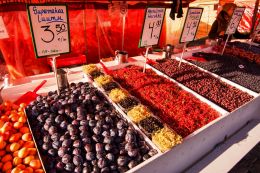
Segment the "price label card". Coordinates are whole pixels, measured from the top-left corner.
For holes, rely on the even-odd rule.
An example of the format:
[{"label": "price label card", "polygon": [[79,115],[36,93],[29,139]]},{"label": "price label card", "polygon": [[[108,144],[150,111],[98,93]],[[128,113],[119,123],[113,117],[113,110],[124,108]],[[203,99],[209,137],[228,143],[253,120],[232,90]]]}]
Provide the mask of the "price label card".
[{"label": "price label card", "polygon": [[7,32],[6,28],[4,24],[2,16],[0,16],[0,39],[10,38],[9,37],[9,36]]},{"label": "price label card", "polygon": [[166,9],[165,8],[149,7],[147,8],[146,9],[145,16],[143,26],[143,28],[139,44],[139,47],[146,47],[156,45],[158,45],[160,37],[162,27],[164,19]]},{"label": "price label card", "polygon": [[35,51],[37,57],[43,57],[51,55],[56,55],[70,52],[70,41],[69,28],[68,11],[66,5],[28,5],[27,8],[29,19],[33,40]]},{"label": "price label card", "polygon": [[189,8],[188,9],[186,17],[184,24],[184,25],[180,39],[180,41],[178,42],[183,43],[193,41],[196,35],[200,21],[203,12],[203,8],[191,8],[193,7]]},{"label": "price label card", "polygon": [[238,26],[241,20],[245,10],[245,7],[237,7],[234,11],[230,20],[227,28],[225,34],[230,35],[235,33]]}]

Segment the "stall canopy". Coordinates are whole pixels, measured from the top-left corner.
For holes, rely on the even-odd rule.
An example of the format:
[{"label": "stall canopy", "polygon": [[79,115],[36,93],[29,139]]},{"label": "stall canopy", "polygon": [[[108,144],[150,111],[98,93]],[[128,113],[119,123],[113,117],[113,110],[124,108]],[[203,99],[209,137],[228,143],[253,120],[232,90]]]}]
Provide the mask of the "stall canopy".
[{"label": "stall canopy", "polygon": [[[120,15],[120,4],[123,2],[115,1],[107,1],[103,0],[99,1],[67,0],[9,0],[7,1],[0,1],[0,13],[8,33],[9,37],[4,39],[0,39],[0,49],[8,69],[10,75],[12,79],[16,79],[26,76],[49,72],[51,69],[46,58],[36,58],[33,47],[32,39],[29,26],[26,5],[32,3],[36,4],[41,3],[56,4],[64,3],[68,4],[69,10],[69,16],[71,43],[71,54],[61,55],[61,58],[77,59],[83,55],[86,57],[86,63],[96,63],[102,58],[114,56],[114,51],[122,48],[122,40],[123,24],[122,15]],[[124,50],[128,51],[129,56],[135,56],[143,52],[143,49],[138,48],[138,44],[142,28],[145,8],[147,5],[154,6],[163,6],[167,8],[166,15],[161,36],[159,47],[163,47],[166,43],[177,44],[179,37],[176,33],[180,33],[184,18],[177,18],[173,21],[169,16],[171,8],[171,1],[127,1],[128,7],[124,32]],[[217,14],[217,8],[215,8],[218,4],[218,0],[206,0],[192,1],[187,0],[182,2],[184,15],[188,6],[199,6],[204,8],[204,13],[197,38],[206,36]],[[252,12],[249,11],[241,28],[245,30],[251,26],[251,22]],[[255,3],[253,0],[244,4],[242,0],[237,3],[248,6],[248,8],[253,9]]]}]

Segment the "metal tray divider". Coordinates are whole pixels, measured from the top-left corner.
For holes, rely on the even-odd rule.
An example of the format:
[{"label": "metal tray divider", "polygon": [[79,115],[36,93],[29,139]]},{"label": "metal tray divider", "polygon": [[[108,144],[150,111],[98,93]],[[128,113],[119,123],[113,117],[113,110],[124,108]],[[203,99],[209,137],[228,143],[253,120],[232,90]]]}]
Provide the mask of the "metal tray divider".
[{"label": "metal tray divider", "polygon": [[35,139],[34,134],[33,132],[29,121],[30,121],[27,115],[26,110],[24,110],[24,112],[27,118],[27,124],[29,128],[31,135],[32,133],[32,138],[35,145],[35,149],[36,148],[39,159],[42,165],[42,167],[45,173],[47,173],[46,168],[45,170],[45,165],[42,159],[42,157],[40,153],[38,145]]}]

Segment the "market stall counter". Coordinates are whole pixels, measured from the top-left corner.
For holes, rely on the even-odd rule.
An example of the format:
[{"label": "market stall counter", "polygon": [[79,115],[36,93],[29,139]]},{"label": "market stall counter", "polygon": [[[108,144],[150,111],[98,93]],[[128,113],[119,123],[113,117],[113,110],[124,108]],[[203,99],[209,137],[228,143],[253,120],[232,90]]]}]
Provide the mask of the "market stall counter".
[{"label": "market stall counter", "polygon": [[[211,150],[218,144],[230,136],[245,124],[253,119],[256,119],[259,112],[260,98],[258,94],[242,88],[243,92],[247,93],[252,98],[235,109],[229,112],[223,109],[192,90],[184,86],[173,79],[163,74],[158,72],[162,79],[166,79],[173,83],[179,87],[183,88],[194,97],[200,100],[204,100],[204,102],[220,112],[220,116],[216,119],[194,131],[186,137],[184,134],[182,143],[164,152],[160,152],[144,162],[136,166],[131,166],[130,172],[178,172],[183,171],[193,164],[199,159]],[[53,73],[49,73],[36,76],[28,77],[16,82],[14,86],[7,87],[2,92],[2,96],[4,100],[16,101],[15,100],[27,91],[32,90],[43,80],[47,80],[45,86],[38,91],[38,94],[45,96],[51,91],[55,91],[57,88]],[[81,67],[78,67],[69,69],[68,77],[69,83],[88,82],[92,83],[93,79],[83,73]],[[116,110],[118,110],[124,117],[128,117],[130,115],[124,113],[124,110],[119,107],[103,90],[94,83],[94,85],[99,91],[103,92],[105,96]],[[117,68],[117,62],[104,62],[105,66],[112,71]],[[140,67],[143,67],[144,58],[141,56],[133,57],[132,60],[139,60]],[[160,56],[156,55],[149,55],[149,59],[160,59]],[[154,70],[151,66],[147,65],[147,69]],[[141,126],[133,124],[134,128],[138,128]],[[132,122],[131,119],[126,118],[128,122]],[[140,99],[141,103],[143,103],[144,99]],[[161,128],[161,125],[156,126]],[[97,65],[100,69],[101,66]],[[239,89],[236,85],[235,87]]]}]

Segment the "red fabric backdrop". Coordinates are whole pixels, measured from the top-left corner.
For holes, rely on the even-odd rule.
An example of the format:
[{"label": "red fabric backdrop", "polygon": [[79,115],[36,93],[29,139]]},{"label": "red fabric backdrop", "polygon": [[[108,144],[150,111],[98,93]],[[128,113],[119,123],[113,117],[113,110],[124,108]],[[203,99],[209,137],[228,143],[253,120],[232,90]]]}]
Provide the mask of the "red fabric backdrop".
[{"label": "red fabric backdrop", "polygon": [[[70,31],[72,52],[66,55],[62,55],[63,57],[70,56],[75,56],[83,54],[87,56],[87,63],[93,63],[98,62],[100,58],[104,58],[113,56],[115,50],[120,50],[122,46],[122,18],[118,10],[112,12],[105,7],[95,4],[88,4],[84,6],[80,5],[69,5],[69,13]],[[1,10],[7,10],[2,8],[9,8],[0,6],[0,15],[3,19],[10,37],[7,39],[0,39],[0,49],[2,52],[9,70],[12,79],[16,79],[21,77],[26,76],[49,72],[50,68],[45,58],[38,59],[35,57],[26,10],[25,5],[19,5],[15,11],[9,11],[1,12]],[[142,49],[138,48],[138,44],[142,27],[145,8],[137,8],[131,9],[130,7],[126,18],[125,33],[125,40],[124,49],[129,52],[129,56],[139,55]],[[160,42],[161,46],[165,44],[165,23],[164,26]]]},{"label": "red fabric backdrop", "polygon": [[[92,4],[69,4],[69,18],[70,24],[71,46],[72,50],[71,54],[61,55],[64,57],[69,56],[86,55],[87,59],[87,63],[93,63],[98,62],[100,58],[104,58],[114,56],[114,51],[122,48],[122,18],[118,9],[113,12],[109,11],[107,5],[101,5],[97,3]],[[49,72],[50,68],[47,63],[46,58],[38,59],[35,57],[25,5],[5,5],[0,7],[0,16],[2,16],[10,37],[7,39],[0,39],[0,50],[1,50],[7,65],[10,75],[14,79],[26,76]],[[128,5],[129,8],[126,20],[125,33],[125,40],[124,49],[129,52],[129,56],[139,55],[143,50],[138,48],[138,44],[142,28],[145,6],[141,6],[135,7]],[[239,28],[245,31],[249,31],[251,24],[252,11],[254,7],[254,3],[246,3],[243,0],[237,1],[238,5],[245,5],[248,7],[246,13]],[[160,47],[165,46],[166,30],[166,21],[164,24],[160,41]]]}]

